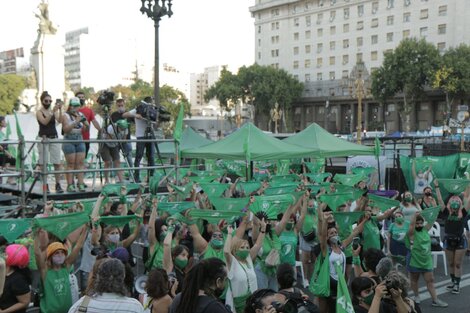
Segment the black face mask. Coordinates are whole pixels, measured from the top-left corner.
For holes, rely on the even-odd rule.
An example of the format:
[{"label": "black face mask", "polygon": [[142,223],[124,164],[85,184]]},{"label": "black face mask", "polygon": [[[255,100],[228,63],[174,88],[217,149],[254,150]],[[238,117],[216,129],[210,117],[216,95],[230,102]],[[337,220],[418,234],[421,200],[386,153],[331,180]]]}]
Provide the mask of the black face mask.
[{"label": "black face mask", "polygon": [[414,228],[416,229],[414,230],[418,231],[422,231],[424,227],[422,226],[418,226]]},{"label": "black face mask", "polygon": [[432,195],[432,193],[430,192],[425,192],[425,196],[429,196],[428,197]]},{"label": "black face mask", "polygon": [[85,103],[85,99],[80,99],[80,104],[82,107]]},{"label": "black face mask", "polygon": [[266,232],[269,233],[271,232],[271,224],[267,224],[266,227]]},{"label": "black face mask", "polygon": [[46,103],[43,103],[43,107],[46,109],[49,109],[51,105],[50,103],[44,104]]}]

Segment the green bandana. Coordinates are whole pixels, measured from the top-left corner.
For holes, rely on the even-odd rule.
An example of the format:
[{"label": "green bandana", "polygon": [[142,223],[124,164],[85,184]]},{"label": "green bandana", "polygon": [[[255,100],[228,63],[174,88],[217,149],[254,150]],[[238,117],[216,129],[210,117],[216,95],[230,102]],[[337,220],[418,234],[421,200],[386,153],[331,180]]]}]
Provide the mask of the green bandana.
[{"label": "green bandana", "polygon": [[366,179],[367,178],[363,175],[359,174],[336,174],[334,177],[334,181],[335,181],[344,185],[351,186],[351,187],[362,181]]},{"label": "green bandana", "polygon": [[128,215],[124,216],[106,216],[100,217],[100,223],[105,223],[103,224],[118,227],[122,227],[124,226],[133,220],[141,220],[141,218],[135,215]]},{"label": "green bandana", "polygon": [[282,195],[266,196],[256,196],[254,203],[250,206],[250,210],[255,214],[259,212],[265,212],[269,219],[276,219],[278,214],[283,212],[287,209],[289,205],[293,204],[295,199],[293,195],[287,194],[280,194]]},{"label": "green bandana", "polygon": [[261,182],[258,182],[250,181],[248,182],[238,182],[237,185],[244,191],[247,196],[253,192],[261,188]]},{"label": "green bandana", "polygon": [[333,214],[336,222],[342,234],[343,233],[348,233],[347,230],[352,229],[352,225],[358,221],[364,214],[364,212],[334,212]]},{"label": "green bandana", "polygon": [[89,222],[89,216],[87,212],[80,212],[76,213],[65,214],[54,216],[42,218],[37,218],[33,219],[33,228],[41,228],[53,234],[61,240],[65,239],[69,234],[78,228]]},{"label": "green bandana", "polygon": [[202,189],[206,193],[208,197],[212,196],[216,197],[220,197],[230,186],[229,184],[213,183],[200,183],[200,185]]},{"label": "green bandana", "polygon": [[286,175],[275,175],[271,176],[270,182],[284,181],[282,182],[289,181],[287,182],[299,181],[299,177],[295,174],[288,174]]},{"label": "green bandana", "polygon": [[182,270],[183,269],[187,266],[188,262],[188,260],[187,259],[183,259],[175,258],[174,261],[174,265],[178,268]]},{"label": "green bandana", "polygon": [[166,212],[170,215],[173,215],[177,213],[181,213],[187,210],[195,207],[194,202],[191,202],[186,201],[182,202],[159,202],[158,205],[157,210],[164,212]]},{"label": "green bandana", "polygon": [[249,202],[249,198],[225,198],[209,197],[209,199],[212,204],[215,208],[216,210],[220,210],[235,211],[239,212],[245,208],[248,204]]},{"label": "green bandana", "polygon": [[311,173],[316,174],[320,173],[322,169],[325,164],[325,160],[323,159],[319,159],[315,162],[304,162],[305,165]]},{"label": "green bandana", "polygon": [[[107,184],[102,188],[101,192],[109,196],[110,195],[120,195],[121,191],[122,184]],[[140,188],[140,184],[134,183],[127,183],[129,184],[125,184],[126,188],[126,194],[133,190],[137,190]]]},{"label": "green bandana", "polygon": [[217,176],[201,176],[203,177],[195,176],[189,176],[189,178],[192,182],[201,183],[209,183],[213,181],[219,177]]},{"label": "green bandana", "polygon": [[441,186],[447,191],[452,194],[459,194],[465,191],[466,187],[470,184],[470,180],[464,179],[439,179],[439,185]]},{"label": "green bandana", "polygon": [[156,171],[150,179],[149,184],[149,192],[152,194],[157,194],[158,188],[160,181],[163,177],[163,174]]},{"label": "green bandana", "polygon": [[298,185],[296,184],[297,185],[287,186],[275,187],[271,187],[267,188],[264,192],[264,195],[271,195],[288,194],[294,192],[297,188]]},{"label": "green bandana", "polygon": [[192,189],[192,184],[187,184],[183,186],[181,186],[175,185],[170,183],[169,185],[183,198],[185,199],[188,198]]},{"label": "green bandana", "polygon": [[289,173],[290,165],[291,161],[289,160],[278,160],[277,163],[277,174],[280,175],[285,175]]},{"label": "green bandana", "polygon": [[327,204],[332,211],[336,211],[337,208],[342,205],[347,203],[347,201],[352,200],[354,200],[354,197],[352,193],[343,193],[335,192],[337,193],[325,194],[321,195],[319,200]]},{"label": "green bandana", "polygon": [[373,207],[377,207],[383,212],[391,208],[400,206],[400,202],[397,200],[392,199],[384,197],[371,194],[368,195],[369,201],[369,205]]},{"label": "green bandana", "polygon": [[244,260],[249,256],[250,252],[249,250],[237,250],[235,254],[239,259]]},{"label": "green bandana", "polygon": [[195,210],[197,209],[189,211],[189,216],[194,219],[202,219],[206,220],[210,223],[212,224],[216,224],[221,220],[223,219],[229,221],[233,219],[237,219],[245,214],[244,212],[229,211],[225,210],[226,211],[218,210]]},{"label": "green bandana", "polygon": [[436,220],[440,211],[440,207],[438,206],[429,208],[426,209],[421,211],[420,214],[428,224],[434,224],[434,223]]},{"label": "green bandana", "polygon": [[320,183],[324,181],[324,180],[333,175],[330,173],[320,173],[316,174],[303,174],[306,176],[312,181],[316,183]]},{"label": "green bandana", "polygon": [[0,234],[6,239],[8,243],[11,243],[19,237],[28,229],[31,227],[31,219],[27,218],[19,218],[17,219],[0,219]]}]

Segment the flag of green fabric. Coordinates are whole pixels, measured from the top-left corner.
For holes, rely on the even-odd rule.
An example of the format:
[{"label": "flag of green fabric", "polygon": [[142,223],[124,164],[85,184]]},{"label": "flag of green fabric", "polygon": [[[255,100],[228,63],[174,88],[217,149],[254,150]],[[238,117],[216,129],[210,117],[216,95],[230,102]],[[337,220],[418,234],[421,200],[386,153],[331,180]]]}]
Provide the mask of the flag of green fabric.
[{"label": "flag of green fabric", "polygon": [[434,224],[438,216],[440,211],[440,207],[438,206],[429,208],[426,209],[421,211],[420,213],[421,215],[425,220],[428,224]]},{"label": "flag of green fabric", "polygon": [[343,272],[343,270],[339,262],[335,262],[334,265],[338,278],[337,292],[336,307],[336,313],[353,313],[355,312],[350,296],[349,291]]},{"label": "flag of green fabric", "polygon": [[187,184],[183,186],[181,186],[175,185],[170,183],[169,185],[180,195],[184,198],[188,198],[190,194],[192,188],[192,184]]},{"label": "flag of green fabric", "polygon": [[220,176],[189,176],[188,178],[192,181],[198,183],[209,183],[213,181],[219,177]]},{"label": "flag of green fabric", "polygon": [[248,128],[248,135],[245,137],[243,145],[243,150],[245,157],[246,162],[248,162],[248,164],[251,160],[250,144],[249,138],[251,137],[251,128]]},{"label": "flag of green fabric", "polygon": [[202,189],[208,196],[216,197],[220,197],[230,186],[229,184],[215,183],[200,183],[200,185]]},{"label": "flag of green fabric", "polygon": [[212,170],[203,170],[205,171],[199,170],[195,170],[191,172],[195,174],[199,177],[203,177],[214,176],[218,177],[223,175],[225,174],[225,170],[221,169],[216,169]]},{"label": "flag of green fabric", "polygon": [[244,212],[228,210],[192,210],[188,213],[193,219],[197,218],[198,219],[202,219],[206,220],[210,223],[212,224],[216,224],[221,221],[219,220],[225,219],[223,220],[231,221],[232,219],[236,219],[244,215],[245,214]]},{"label": "flag of green fabric", "polygon": [[291,162],[290,160],[278,160],[277,163],[277,174],[280,175],[285,175],[289,173],[290,166]]},{"label": "flag of green fabric", "polygon": [[324,167],[325,163],[325,159],[318,159],[311,162],[304,162],[305,165],[312,175],[313,174],[317,174],[323,172]]},{"label": "flag of green fabric", "polygon": [[465,190],[470,184],[470,180],[466,179],[439,179],[438,182],[439,182],[439,186],[441,186],[447,191],[452,194],[459,194],[465,191]]},{"label": "flag of green fabric", "polygon": [[[352,193],[352,194],[354,198],[353,200],[357,200],[358,199],[363,195],[364,191],[365,190],[363,190],[353,187],[345,185],[338,184],[334,184],[334,186],[336,190],[336,192],[343,193]],[[329,186],[326,186],[327,192],[328,194],[332,192],[329,190]]]},{"label": "flag of green fabric", "polygon": [[319,201],[326,203],[329,207],[331,210],[336,211],[337,207],[347,203],[347,201],[351,200],[355,200],[353,194],[349,192],[345,193],[335,192],[337,193],[325,194],[321,195],[319,199],[321,200]]},{"label": "flag of green fabric", "polygon": [[173,214],[184,212],[184,211],[195,207],[195,206],[194,202],[184,201],[182,202],[159,202],[158,205],[157,210],[160,211],[166,212],[170,215],[175,215]]},{"label": "flag of green fabric", "polygon": [[43,218],[37,218],[33,219],[33,225],[35,228],[39,227],[53,234],[61,240],[65,239],[69,234],[89,221],[89,216],[87,212],[80,212],[76,213],[73,213],[47,217]]},{"label": "flag of green fabric", "polygon": [[19,138],[23,137],[22,131],[17,115],[15,111],[14,110],[14,114],[16,126],[16,131],[18,139],[21,139]]},{"label": "flag of green fabric", "polygon": [[243,177],[246,175],[246,163],[244,162],[242,163],[238,161],[223,160],[221,163],[222,167],[227,170],[227,173],[232,174]]},{"label": "flag of green fabric", "polygon": [[348,230],[353,227],[351,226],[355,223],[364,215],[364,212],[333,212],[334,218],[336,222],[337,223],[341,233],[345,232],[345,230]]},{"label": "flag of green fabric", "polygon": [[152,194],[157,194],[160,181],[163,177],[163,173],[158,172],[154,172],[153,176],[150,178],[149,185],[149,192]]},{"label": "flag of green fabric", "polygon": [[353,174],[361,175],[366,177],[377,171],[377,169],[373,167],[355,167],[357,168],[352,168],[351,170]]},{"label": "flag of green fabric", "polygon": [[327,173],[308,174],[303,174],[306,176],[312,181],[318,183],[324,182],[324,180],[333,175],[330,173],[326,172]]},{"label": "flag of green fabric", "polygon": [[215,160],[206,159],[205,161],[204,159],[205,170],[207,171],[211,171],[216,169],[216,164]]},{"label": "flag of green fabric", "polygon": [[249,197],[241,198],[228,198],[209,196],[209,200],[215,208],[217,210],[236,211],[240,211],[244,209],[248,205],[249,201]]},{"label": "flag of green fabric", "polygon": [[130,222],[134,220],[141,220],[141,217],[140,217],[136,215],[127,215],[123,216],[104,216],[100,217],[99,222],[104,224],[107,225],[118,227],[123,227]]},{"label": "flag of green fabric", "polygon": [[295,174],[287,174],[285,175],[275,175],[271,176],[270,181],[273,182],[293,182],[298,181],[301,179]]},{"label": "flag of green fabric", "polygon": [[9,122],[8,120],[6,126],[6,130],[5,139],[8,140],[9,140],[11,135],[11,127]]},{"label": "flag of green fabric", "polygon": [[380,141],[377,136],[376,138],[375,136],[374,145],[374,154],[377,159],[380,155],[381,149]]},{"label": "flag of green fabric", "polygon": [[336,174],[334,177],[334,181],[335,181],[344,185],[350,186],[354,186],[355,185],[361,181],[366,179],[367,178],[363,176],[365,175],[357,174]]},{"label": "flag of green fabric", "polygon": [[267,188],[264,192],[264,195],[269,195],[288,194],[293,192],[297,189],[298,185],[293,185],[289,186],[271,187]]},{"label": "flag of green fabric", "polygon": [[278,214],[283,212],[287,209],[289,205],[293,204],[295,200],[295,196],[288,194],[280,194],[282,195],[260,196],[255,196],[255,202],[250,206],[250,210],[255,214],[259,212],[264,212],[268,219],[276,219]]},{"label": "flag of green fabric", "polygon": [[175,125],[173,136],[175,140],[179,143],[181,143],[182,136],[183,132],[183,127],[184,111],[184,107],[183,103],[180,103],[180,109],[176,120]]},{"label": "flag of green fabric", "polygon": [[27,230],[31,227],[31,219],[27,218],[19,218],[17,219],[0,219],[0,235],[6,239],[8,243],[12,243],[19,237]]},{"label": "flag of green fabric", "polygon": [[369,205],[372,207],[377,207],[383,212],[391,208],[400,206],[400,202],[397,200],[392,199],[385,197],[384,197],[371,194],[368,195],[369,201]]},{"label": "flag of green fabric", "polygon": [[121,187],[124,186],[126,187],[126,193],[127,195],[130,191],[137,190],[140,188],[140,184],[136,183],[129,183],[125,184],[108,184],[103,187],[101,191],[103,194],[110,195],[120,195],[121,191]]},{"label": "flag of green fabric", "polygon": [[247,182],[238,182],[237,185],[238,186],[244,191],[246,195],[248,195],[257,190],[261,188],[261,182],[255,181],[249,181]]}]

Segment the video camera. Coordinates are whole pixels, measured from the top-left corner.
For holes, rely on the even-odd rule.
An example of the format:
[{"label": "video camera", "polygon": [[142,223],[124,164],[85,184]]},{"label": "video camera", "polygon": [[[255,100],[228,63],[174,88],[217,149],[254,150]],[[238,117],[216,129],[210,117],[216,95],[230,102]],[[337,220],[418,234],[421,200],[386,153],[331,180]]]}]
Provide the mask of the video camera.
[{"label": "video camera", "polygon": [[100,105],[109,107],[110,106],[113,104],[114,100],[115,93],[111,91],[105,90],[99,96],[97,100],[97,101]]},{"label": "video camera", "polygon": [[157,107],[150,103],[144,102],[146,101],[141,101],[137,107],[136,108],[136,113],[141,115],[144,118],[149,120],[153,122],[166,122],[170,121],[171,117],[171,113],[167,111],[165,107],[161,105]]}]

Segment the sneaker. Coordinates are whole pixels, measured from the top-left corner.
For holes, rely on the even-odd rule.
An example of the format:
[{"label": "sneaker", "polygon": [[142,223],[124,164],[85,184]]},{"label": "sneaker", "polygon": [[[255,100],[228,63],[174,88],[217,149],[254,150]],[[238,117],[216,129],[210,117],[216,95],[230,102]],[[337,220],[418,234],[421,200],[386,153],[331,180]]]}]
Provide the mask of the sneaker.
[{"label": "sneaker", "polygon": [[78,185],[78,189],[80,192],[84,192],[86,191],[86,187],[88,187],[84,184],[80,184]]},{"label": "sneaker", "polygon": [[414,296],[413,300],[416,304],[420,304],[421,303],[420,298],[419,296]]},{"label": "sneaker", "polygon": [[439,299],[436,299],[436,301],[433,301],[431,305],[434,307],[440,307],[444,308],[448,307],[448,303],[445,302]]},{"label": "sneaker", "polygon": [[452,290],[452,294],[458,294],[460,293],[460,289],[459,285],[455,285]]},{"label": "sneaker", "polygon": [[67,192],[76,192],[75,186],[73,185],[68,185],[67,190]]},{"label": "sneaker", "polygon": [[55,187],[56,193],[63,193],[64,191],[61,187],[60,183],[56,183]]},{"label": "sneaker", "polygon": [[455,285],[452,281],[452,284],[446,286],[446,290],[448,291],[452,291]]}]

